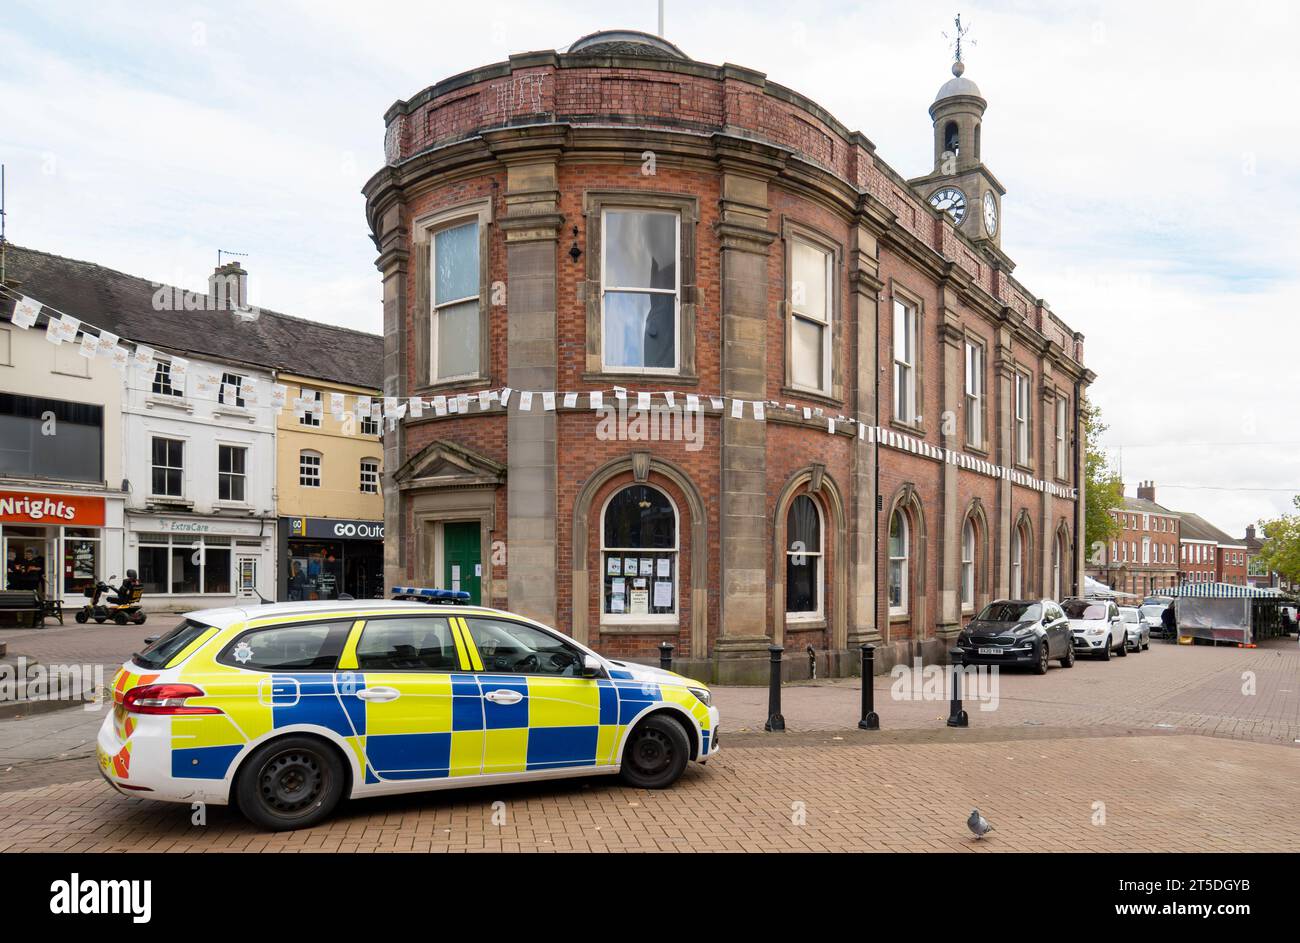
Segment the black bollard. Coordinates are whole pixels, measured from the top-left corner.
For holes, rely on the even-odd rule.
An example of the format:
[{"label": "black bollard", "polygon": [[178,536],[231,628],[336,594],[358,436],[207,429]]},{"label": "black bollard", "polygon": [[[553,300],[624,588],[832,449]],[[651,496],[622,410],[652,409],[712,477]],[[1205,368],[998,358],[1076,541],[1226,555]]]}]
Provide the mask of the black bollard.
[{"label": "black bollard", "polygon": [[660,668],[667,671],[672,670],[672,655],[675,647],[670,643],[666,641],[660,644],[659,648],[660,664]]},{"label": "black bollard", "polygon": [[874,709],[874,646],[864,643],[861,647],[862,699],[861,718],[858,724],[859,729],[872,730],[879,730],[879,719]]},{"label": "black bollard", "polygon": [[785,723],[781,711],[781,675],[783,648],[772,644],[769,648],[770,658],[769,717],[765,725],[765,732],[785,732]]},{"label": "black bollard", "polygon": [[964,655],[961,649],[955,648],[950,652],[953,668],[953,684],[950,709],[950,715],[946,722],[949,727],[968,727],[968,713],[962,709],[961,684],[962,667],[964,666]]}]

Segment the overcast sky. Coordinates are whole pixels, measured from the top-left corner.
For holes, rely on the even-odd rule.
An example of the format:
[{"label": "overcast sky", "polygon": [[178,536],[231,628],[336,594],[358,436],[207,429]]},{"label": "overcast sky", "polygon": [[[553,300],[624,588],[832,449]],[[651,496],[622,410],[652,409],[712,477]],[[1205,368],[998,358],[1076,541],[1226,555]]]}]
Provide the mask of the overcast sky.
[{"label": "overcast sky", "polygon": [[[1221,2],[774,3],[667,0],[666,35],[694,59],[747,65],[807,95],[871,139],[883,159],[907,177],[931,170],[931,133],[927,107],[949,72],[947,33],[958,10],[972,27],[967,73],[988,100],[982,157],[1005,186],[1003,247],[1017,263],[1016,277],[1087,338],[1086,362],[1099,376],[1092,397],[1102,408],[1130,495],[1141,478],[1157,481],[1157,500],[1173,509],[1195,511],[1237,536],[1248,522],[1285,510],[1300,485],[1300,277],[1300,121],[1295,108],[1300,75],[1293,46],[1300,20],[1294,3]],[[219,248],[245,252],[253,304],[378,333],[380,286],[359,187],[382,164],[383,111],[441,78],[527,50],[561,48],[596,28],[655,28],[656,2],[416,2],[30,3],[7,0],[0,35],[0,160],[7,164],[9,240],[185,287],[203,288]]]}]

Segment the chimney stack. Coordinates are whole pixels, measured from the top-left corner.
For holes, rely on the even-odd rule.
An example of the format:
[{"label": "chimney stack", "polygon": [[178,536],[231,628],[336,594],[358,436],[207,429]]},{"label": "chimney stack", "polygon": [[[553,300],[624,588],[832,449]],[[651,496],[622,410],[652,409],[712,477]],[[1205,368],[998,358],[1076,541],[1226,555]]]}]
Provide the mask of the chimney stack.
[{"label": "chimney stack", "polygon": [[1155,490],[1154,481],[1143,481],[1139,483],[1137,490],[1137,497],[1155,503]]},{"label": "chimney stack", "polygon": [[209,278],[209,298],[213,299],[218,310],[234,311],[247,308],[247,273],[238,261],[233,261],[217,267]]},{"label": "chimney stack", "polygon": [[1246,538],[1249,542],[1256,539],[1256,533],[1254,525],[1248,525],[1246,528]]}]

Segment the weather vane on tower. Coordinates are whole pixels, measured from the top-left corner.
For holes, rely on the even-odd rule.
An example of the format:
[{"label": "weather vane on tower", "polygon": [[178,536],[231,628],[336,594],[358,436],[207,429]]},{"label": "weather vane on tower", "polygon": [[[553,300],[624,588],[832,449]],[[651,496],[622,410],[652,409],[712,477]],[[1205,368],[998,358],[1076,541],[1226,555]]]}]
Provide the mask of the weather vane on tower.
[{"label": "weather vane on tower", "polygon": [[[951,38],[946,32],[942,35],[950,41],[949,45],[954,51],[954,63],[952,69],[954,75],[961,76],[965,68],[963,58],[963,41],[970,31],[969,25],[963,27],[960,13],[955,18],[955,34]],[[969,45],[976,45],[976,40],[967,40]]]}]

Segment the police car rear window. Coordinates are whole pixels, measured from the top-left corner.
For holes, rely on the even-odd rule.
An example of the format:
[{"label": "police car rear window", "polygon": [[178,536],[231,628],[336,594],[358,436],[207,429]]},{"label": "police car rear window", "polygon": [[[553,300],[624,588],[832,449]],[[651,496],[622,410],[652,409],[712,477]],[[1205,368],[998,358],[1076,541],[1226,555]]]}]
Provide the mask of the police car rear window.
[{"label": "police car rear window", "polygon": [[276,671],[333,670],[345,644],[352,620],[327,622],[311,622],[269,627],[244,633],[227,645],[217,659],[220,663],[248,669]]},{"label": "police car rear window", "polygon": [[174,656],[205,632],[212,626],[186,619],[180,623],[142,651],[132,656],[132,661],[141,667],[160,670],[166,666]]}]

